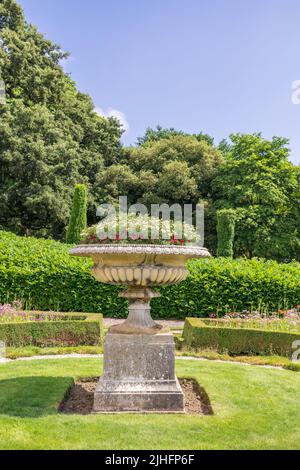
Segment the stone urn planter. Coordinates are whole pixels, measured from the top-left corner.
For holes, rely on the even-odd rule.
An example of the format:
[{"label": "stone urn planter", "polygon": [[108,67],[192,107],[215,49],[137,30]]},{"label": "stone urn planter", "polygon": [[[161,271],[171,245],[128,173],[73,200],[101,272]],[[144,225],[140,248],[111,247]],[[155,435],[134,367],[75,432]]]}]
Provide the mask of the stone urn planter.
[{"label": "stone urn planter", "polygon": [[194,246],[148,245],[94,245],[81,245],[71,250],[71,256],[90,257],[93,261],[92,274],[98,282],[129,287],[119,295],[129,300],[129,316],[123,324],[111,327],[106,337],[104,357],[104,374],[101,378],[95,394],[94,412],[184,412],[183,394],[175,373],[175,348],[173,335],[152,320],[151,313],[150,300],[160,295],[152,287],[176,284],[185,280],[188,274],[186,263],[189,258],[206,258],[211,256],[205,248]]}]

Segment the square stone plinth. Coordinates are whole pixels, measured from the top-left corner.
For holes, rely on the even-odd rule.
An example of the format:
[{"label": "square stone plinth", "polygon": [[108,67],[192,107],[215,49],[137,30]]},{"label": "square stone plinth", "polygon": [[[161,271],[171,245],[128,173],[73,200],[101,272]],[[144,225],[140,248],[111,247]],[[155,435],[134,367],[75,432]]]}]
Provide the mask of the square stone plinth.
[{"label": "square stone plinth", "polygon": [[168,333],[153,335],[137,335],[115,334],[108,333],[106,338],[104,358],[104,373],[97,386],[94,399],[94,412],[184,412],[184,397],[179,383],[175,375],[175,348],[173,335]]}]

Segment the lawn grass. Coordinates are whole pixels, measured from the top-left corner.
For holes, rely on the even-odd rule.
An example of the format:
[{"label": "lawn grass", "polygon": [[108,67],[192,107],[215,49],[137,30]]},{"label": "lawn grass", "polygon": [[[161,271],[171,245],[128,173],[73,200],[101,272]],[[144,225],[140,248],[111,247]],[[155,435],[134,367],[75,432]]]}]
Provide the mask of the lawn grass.
[{"label": "lawn grass", "polygon": [[253,365],[262,366],[266,366],[279,367],[296,372],[300,372],[300,363],[292,362],[289,358],[281,356],[259,356],[261,355],[251,356],[247,355],[243,356],[233,356],[225,353],[223,354],[217,352],[213,350],[197,350],[190,348],[184,348],[184,347],[179,350],[175,353],[178,357],[182,356],[186,357],[207,359],[213,361],[236,362]]},{"label": "lawn grass", "polygon": [[215,416],[156,415],[95,415],[85,416],[61,415],[57,413],[57,406],[75,377],[87,377],[101,375],[102,362],[97,358],[17,362],[0,365],[0,449],[151,449],[300,449],[300,375],[289,371],[207,361],[177,361],[177,372],[180,377],[193,377],[199,381],[210,397]]},{"label": "lawn grass", "polygon": [[[176,351],[176,356],[188,356],[192,358],[201,358],[213,361],[213,360],[229,362],[239,362],[254,365],[280,367],[297,372],[300,372],[300,363],[295,363],[286,357],[278,356],[231,356],[227,354],[221,354],[213,350],[200,350],[198,351],[190,348],[180,347],[180,349]],[[88,346],[66,347],[57,347],[43,348],[32,346],[28,346],[26,347],[15,348],[11,347],[6,348],[6,358],[14,360],[14,359],[27,358],[38,356],[45,356],[68,355],[74,354],[85,355],[99,355],[103,354],[103,346]]]},{"label": "lawn grass", "polygon": [[67,355],[73,354],[90,355],[96,355],[103,354],[103,346],[85,346],[63,347],[54,347],[44,348],[32,346],[26,346],[17,348],[11,347],[7,347],[5,356],[7,359],[11,359],[28,358],[36,356],[44,356]]}]

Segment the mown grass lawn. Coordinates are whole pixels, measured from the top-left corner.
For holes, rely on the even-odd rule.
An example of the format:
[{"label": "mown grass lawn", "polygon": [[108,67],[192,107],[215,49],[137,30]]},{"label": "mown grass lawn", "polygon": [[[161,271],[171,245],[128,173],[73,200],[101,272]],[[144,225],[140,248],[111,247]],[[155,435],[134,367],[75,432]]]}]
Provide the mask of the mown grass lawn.
[{"label": "mown grass lawn", "polygon": [[177,372],[180,377],[195,377],[206,390],[211,400],[215,415],[206,417],[177,415],[95,415],[85,416],[61,415],[57,413],[57,407],[74,377],[96,376],[101,374],[102,363],[96,359],[75,359],[16,362],[0,365],[0,449],[179,449],[300,449],[300,374],[288,371],[233,364],[224,364],[207,361],[177,361]]}]

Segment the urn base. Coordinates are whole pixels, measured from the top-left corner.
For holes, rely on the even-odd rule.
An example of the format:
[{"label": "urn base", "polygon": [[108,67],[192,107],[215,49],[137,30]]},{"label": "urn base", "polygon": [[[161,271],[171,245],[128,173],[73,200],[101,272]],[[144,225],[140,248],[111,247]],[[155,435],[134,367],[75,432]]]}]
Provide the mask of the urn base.
[{"label": "urn base", "polygon": [[142,413],[152,412],[184,413],[184,398],[182,390],[175,374],[175,350],[173,334],[168,333],[152,335],[131,335],[112,333],[108,333],[106,338],[104,360],[104,373],[97,386],[94,398],[94,413],[104,413],[137,412]]}]

